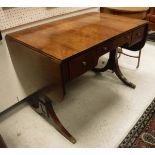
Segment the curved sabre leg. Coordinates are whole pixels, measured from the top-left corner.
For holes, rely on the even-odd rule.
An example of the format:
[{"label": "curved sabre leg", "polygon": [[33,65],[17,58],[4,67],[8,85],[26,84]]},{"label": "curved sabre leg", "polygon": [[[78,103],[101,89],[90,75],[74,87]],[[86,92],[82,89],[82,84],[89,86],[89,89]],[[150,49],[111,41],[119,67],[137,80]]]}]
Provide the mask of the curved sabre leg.
[{"label": "curved sabre leg", "polygon": [[48,97],[44,96],[40,96],[36,95],[38,96],[32,96],[29,100],[29,102],[34,110],[41,115],[47,119],[54,127],[57,131],[58,131],[67,139],[72,143],[74,144],[76,143],[76,139],[69,133],[61,123],[56,114],[53,108],[52,103],[52,102]]},{"label": "curved sabre leg", "polygon": [[95,72],[95,73],[104,72],[108,70],[109,69],[107,65],[103,68],[95,68],[91,70]]},{"label": "curved sabre leg", "polygon": [[113,65],[112,69],[120,80],[125,84],[130,87],[134,89],[136,88],[136,85],[126,79],[124,75],[122,73],[119,67],[117,55],[117,51],[115,50],[111,52],[110,51],[110,56],[113,61]]},{"label": "curved sabre leg", "polygon": [[109,69],[113,71],[122,82],[128,86],[135,89],[136,85],[128,81],[124,76],[121,71],[119,67],[117,55],[117,51],[115,50],[111,51],[110,52],[109,59],[105,67],[101,68],[94,68],[93,71],[96,72],[103,72]]},{"label": "curved sabre leg", "polygon": [[125,84],[130,87],[134,89],[136,88],[136,85],[126,79],[120,70],[119,66],[117,65],[116,64],[114,71],[118,78]]}]

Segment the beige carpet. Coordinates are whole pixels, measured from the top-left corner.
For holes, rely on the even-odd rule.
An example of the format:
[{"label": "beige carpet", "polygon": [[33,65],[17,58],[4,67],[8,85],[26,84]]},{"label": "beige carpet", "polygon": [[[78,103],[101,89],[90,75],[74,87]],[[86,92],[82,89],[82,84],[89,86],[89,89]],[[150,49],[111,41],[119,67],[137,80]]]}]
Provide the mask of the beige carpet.
[{"label": "beige carpet", "polygon": [[[143,49],[140,68],[136,70],[137,59],[122,56],[119,61],[120,63],[121,69],[128,79],[137,85],[136,89],[134,90],[122,84],[116,76],[109,71],[97,76],[93,72],[89,72],[77,79],[68,85],[66,99],[61,103],[56,103],[54,107],[57,114],[64,125],[77,140],[77,144],[72,144],[62,136],[49,124],[45,120],[32,110],[30,106],[25,103],[19,105],[2,115],[0,119],[0,132],[9,147],[117,147],[127,134],[151,102],[155,96],[155,88],[154,84],[155,76],[155,44],[148,42]],[[101,59],[105,60],[105,56]]]}]

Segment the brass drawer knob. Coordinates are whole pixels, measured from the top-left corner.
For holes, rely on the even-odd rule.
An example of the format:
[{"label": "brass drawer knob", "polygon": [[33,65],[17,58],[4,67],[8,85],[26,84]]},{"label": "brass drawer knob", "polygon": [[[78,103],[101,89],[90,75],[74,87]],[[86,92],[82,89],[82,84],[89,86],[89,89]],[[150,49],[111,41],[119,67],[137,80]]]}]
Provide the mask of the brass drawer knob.
[{"label": "brass drawer knob", "polygon": [[87,62],[85,61],[83,61],[82,64],[84,67],[87,66]]},{"label": "brass drawer knob", "polygon": [[103,50],[106,51],[108,50],[108,47],[103,47]]}]

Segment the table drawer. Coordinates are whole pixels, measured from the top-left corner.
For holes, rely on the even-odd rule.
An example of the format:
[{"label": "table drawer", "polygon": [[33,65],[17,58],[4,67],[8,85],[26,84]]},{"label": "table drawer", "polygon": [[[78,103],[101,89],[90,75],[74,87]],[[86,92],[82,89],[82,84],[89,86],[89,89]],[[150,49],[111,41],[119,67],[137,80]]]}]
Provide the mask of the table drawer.
[{"label": "table drawer", "polygon": [[120,46],[122,46],[126,44],[130,44],[131,40],[131,33],[126,33],[128,34],[123,34],[123,36],[120,36],[115,39],[114,40],[112,44],[114,44],[112,46],[113,50]]},{"label": "table drawer", "polygon": [[103,44],[98,45],[93,49],[95,52],[96,57],[99,57],[109,52],[112,48],[112,43],[110,41],[106,41],[108,42],[104,42]]},{"label": "table drawer", "polygon": [[145,28],[144,27],[140,27],[142,28],[139,28],[133,31],[132,36],[131,45],[133,45],[139,42],[143,39],[144,35]]},{"label": "table drawer", "polygon": [[76,56],[76,57],[71,59],[69,62],[69,72],[70,80],[71,80],[81,75],[87,71],[93,68],[97,65],[96,62],[97,64],[95,57],[96,59],[95,54],[95,52],[91,51],[87,53],[85,53],[82,55]]}]

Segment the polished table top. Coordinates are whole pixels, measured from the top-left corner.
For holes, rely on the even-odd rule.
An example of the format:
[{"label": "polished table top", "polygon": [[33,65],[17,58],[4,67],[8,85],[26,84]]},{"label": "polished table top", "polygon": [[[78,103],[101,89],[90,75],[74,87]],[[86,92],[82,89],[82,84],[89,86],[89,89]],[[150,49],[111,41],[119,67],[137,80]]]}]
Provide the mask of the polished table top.
[{"label": "polished table top", "polygon": [[136,27],[146,24],[146,21],[142,20],[132,19],[132,23],[128,18],[119,16],[106,14],[102,13],[93,12],[89,13],[57,21],[52,22],[39,26],[16,32],[9,35],[15,39],[23,44],[32,48],[41,53],[49,56],[54,59],[60,60],[64,60],[84,50],[94,46],[100,43],[116,36]]}]

